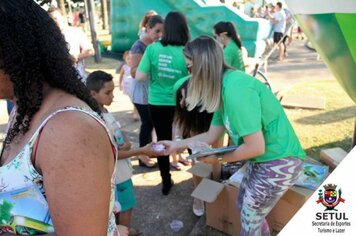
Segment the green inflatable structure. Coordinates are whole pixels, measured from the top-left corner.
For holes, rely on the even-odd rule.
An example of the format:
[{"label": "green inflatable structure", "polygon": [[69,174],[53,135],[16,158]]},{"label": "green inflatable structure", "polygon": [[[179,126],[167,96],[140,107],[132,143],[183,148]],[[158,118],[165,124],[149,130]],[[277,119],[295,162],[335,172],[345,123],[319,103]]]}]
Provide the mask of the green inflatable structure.
[{"label": "green inflatable structure", "polygon": [[356,2],[351,0],[338,0],[337,2],[330,0],[302,0],[296,1],[290,0],[286,0],[286,2],[305,33],[326,64],[340,84],[352,99],[356,103],[356,32],[355,28],[356,16]]},{"label": "green inflatable structure", "polygon": [[138,38],[137,36],[139,23],[141,19],[147,11],[154,10],[163,17],[170,11],[181,11],[187,18],[192,38],[196,37],[203,34],[208,35],[212,35],[213,27],[218,21],[230,21],[234,23],[242,40],[244,46],[247,50],[250,57],[259,57],[264,53],[266,46],[266,41],[271,35],[272,28],[270,22],[264,19],[254,19],[239,13],[238,10],[232,7],[222,5],[220,1],[186,0],[150,0],[146,1],[142,0],[111,0],[112,22],[112,51],[117,52],[122,52],[130,49],[132,45]]}]

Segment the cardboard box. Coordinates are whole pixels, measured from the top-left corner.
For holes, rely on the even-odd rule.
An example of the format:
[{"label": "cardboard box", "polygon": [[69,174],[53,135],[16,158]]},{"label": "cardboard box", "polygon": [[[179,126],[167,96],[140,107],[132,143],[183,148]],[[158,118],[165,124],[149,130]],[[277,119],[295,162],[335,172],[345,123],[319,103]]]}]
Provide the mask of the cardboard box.
[{"label": "cardboard box", "polygon": [[233,235],[238,235],[241,230],[240,215],[239,211],[237,211],[236,205],[236,201],[238,193],[238,188],[230,185],[226,185],[221,192],[215,202],[206,204],[206,224],[228,234]]},{"label": "cardboard box", "polygon": [[240,232],[240,215],[236,208],[235,200],[238,193],[238,187],[220,183],[211,179],[213,170],[211,165],[203,163],[198,163],[191,168],[187,171],[191,173],[197,178],[202,180],[200,183],[192,193],[191,196],[204,201],[205,202],[206,216],[206,224],[214,228],[231,235],[236,235],[236,232]]},{"label": "cardboard box", "polygon": [[335,169],[340,162],[346,157],[347,153],[347,152],[342,149],[338,147],[337,148],[323,149],[320,153],[320,160],[326,164],[331,168],[329,169]]},{"label": "cardboard box", "polygon": [[202,181],[193,192],[192,195],[194,197],[204,201],[206,204],[206,224],[221,231],[231,235],[238,235],[240,231],[240,215],[236,208],[236,199],[238,192],[238,187],[234,186],[227,185],[208,179],[204,178]]},{"label": "cardboard box", "polygon": [[[208,178],[212,175],[208,173],[211,168],[200,162],[199,165],[195,165],[188,171],[202,179],[201,183],[196,188],[191,195],[192,196],[206,202],[206,224],[230,235],[239,235],[241,227],[240,222],[240,214],[236,206],[236,201],[239,191],[239,183],[228,183],[230,182],[219,183]],[[294,186],[288,190],[285,194],[279,201],[267,217],[272,235],[276,235],[294,215],[305,202],[310,197],[314,191]],[[244,167],[240,168],[243,172]]]},{"label": "cardboard box", "polygon": [[300,187],[294,186],[289,189],[277,203],[268,215],[267,218],[270,228],[271,235],[274,236],[278,234],[296,213],[304,204],[310,197],[315,191]]},{"label": "cardboard box", "polygon": [[200,179],[205,178],[206,178],[210,179],[212,174],[212,165],[201,162],[199,162],[194,165],[188,170],[187,171],[191,173],[196,177]]}]

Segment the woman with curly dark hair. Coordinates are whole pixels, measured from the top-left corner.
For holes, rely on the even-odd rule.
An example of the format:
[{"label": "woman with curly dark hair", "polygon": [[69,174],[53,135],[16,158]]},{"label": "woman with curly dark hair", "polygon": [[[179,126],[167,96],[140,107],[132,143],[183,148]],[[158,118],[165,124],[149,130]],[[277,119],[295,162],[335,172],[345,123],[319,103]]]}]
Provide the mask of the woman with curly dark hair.
[{"label": "woman with curly dark hair", "polygon": [[[118,235],[113,212],[113,181],[116,150],[98,113],[100,108],[80,79],[73,65],[64,38],[55,23],[43,9],[31,0],[1,0],[0,5],[0,99],[14,98],[16,109],[4,142],[0,158],[0,198],[3,199],[7,196],[18,196],[11,204],[16,208],[16,216],[9,211],[7,217],[0,215],[0,234],[6,232],[33,235],[47,233],[59,235]],[[28,208],[16,203],[29,192],[42,201],[38,206],[32,201]],[[36,209],[36,214],[33,213],[31,209]],[[39,213],[44,212],[45,216]]]}]

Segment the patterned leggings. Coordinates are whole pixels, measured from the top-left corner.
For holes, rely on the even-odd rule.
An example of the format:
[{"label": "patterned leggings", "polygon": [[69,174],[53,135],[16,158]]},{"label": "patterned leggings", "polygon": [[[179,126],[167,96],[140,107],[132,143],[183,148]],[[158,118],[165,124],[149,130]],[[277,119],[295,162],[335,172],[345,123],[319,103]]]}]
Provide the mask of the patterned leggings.
[{"label": "patterned leggings", "polygon": [[237,199],[237,206],[241,211],[241,236],[266,236],[270,235],[269,227],[265,218],[284,193],[295,183],[297,178],[303,169],[302,160],[292,157],[260,163],[255,163],[249,162],[246,175],[242,181],[238,198]]}]

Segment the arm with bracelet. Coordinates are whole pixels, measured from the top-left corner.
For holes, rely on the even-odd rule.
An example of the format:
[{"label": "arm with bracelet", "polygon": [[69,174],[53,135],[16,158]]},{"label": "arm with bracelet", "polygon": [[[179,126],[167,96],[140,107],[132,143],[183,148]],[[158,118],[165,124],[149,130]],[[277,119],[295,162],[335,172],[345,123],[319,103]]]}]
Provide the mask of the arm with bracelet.
[{"label": "arm with bracelet", "polygon": [[[265,143],[262,131],[258,131],[242,137],[243,142],[235,151],[222,154],[220,158],[222,162],[233,162],[237,161],[246,160],[260,155],[264,153],[265,149]],[[219,123],[219,113],[217,112],[214,116],[212,123],[208,131],[199,135],[186,139],[179,141],[165,141],[159,142],[165,145],[165,154],[169,154],[179,149],[187,148],[193,143],[198,142],[202,142],[210,144],[217,140],[223,133],[225,129],[224,126],[220,125],[218,126],[213,123]],[[207,159],[205,160],[211,159],[211,156],[206,157],[202,157],[201,160]]]}]

